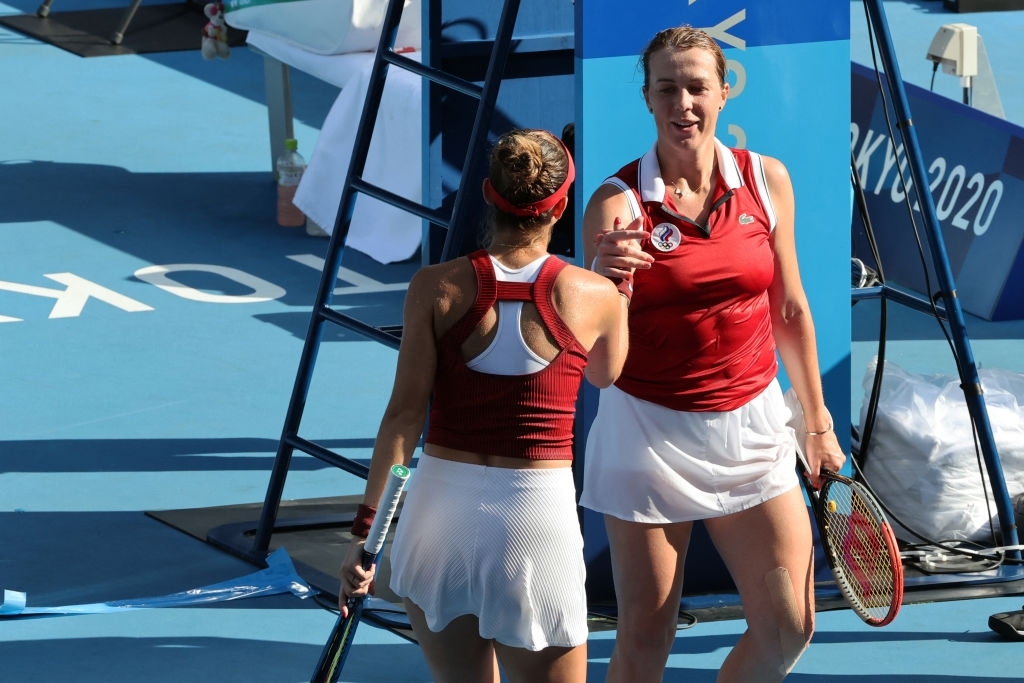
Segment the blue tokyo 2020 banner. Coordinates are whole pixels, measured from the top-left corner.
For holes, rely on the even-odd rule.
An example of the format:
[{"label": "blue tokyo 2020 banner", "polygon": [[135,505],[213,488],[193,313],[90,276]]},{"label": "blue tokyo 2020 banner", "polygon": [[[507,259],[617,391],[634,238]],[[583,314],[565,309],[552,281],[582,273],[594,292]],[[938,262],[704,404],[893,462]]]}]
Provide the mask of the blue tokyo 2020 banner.
[{"label": "blue tokyo 2020 banner", "polygon": [[[983,318],[997,320],[1024,318],[1024,263],[1020,252],[1024,234],[1021,228],[1024,211],[1024,128],[910,84],[904,84],[949,262],[963,310]],[[851,145],[886,280],[930,297],[939,286],[933,268],[929,265],[927,279],[911,221],[912,214],[925,247],[924,263],[931,263],[925,219],[916,202],[908,213],[905,188],[896,169],[908,166],[904,148],[892,145],[874,70],[852,63],[852,90]],[[855,215],[853,229],[855,254],[867,263],[872,263],[862,219]]]},{"label": "blue tokyo 2020 banner", "polygon": [[[850,253],[849,226],[851,211],[849,134],[850,116],[850,15],[848,3],[831,0],[789,0],[783,3],[760,0],[631,0],[576,0],[576,110],[577,203],[581,207],[604,179],[651,148],[656,136],[653,121],[643,102],[640,56],[648,41],[663,28],[685,24],[706,30],[720,42],[728,62],[729,100],[719,119],[718,137],[729,146],[746,148],[781,159],[790,171],[796,195],[796,233],[802,276],[814,315],[827,402],[839,425],[851,414],[850,329]],[[583,513],[591,598],[608,597],[610,579],[606,572],[606,540],[599,516]],[[687,592],[716,588],[717,575],[695,580],[688,573]],[[584,395],[583,425],[592,419],[596,396]],[[577,243],[576,254],[583,254],[582,244]]]}]

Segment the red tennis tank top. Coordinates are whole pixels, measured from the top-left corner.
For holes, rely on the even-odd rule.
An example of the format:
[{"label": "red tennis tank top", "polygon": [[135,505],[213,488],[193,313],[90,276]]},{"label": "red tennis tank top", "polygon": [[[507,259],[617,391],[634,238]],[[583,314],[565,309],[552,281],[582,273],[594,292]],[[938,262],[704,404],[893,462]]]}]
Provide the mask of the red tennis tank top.
[{"label": "red tennis tank top", "polygon": [[630,349],[624,369],[616,385],[629,394],[679,411],[727,411],[740,407],[761,393],[778,373],[767,291],[774,278],[774,255],[770,240],[772,225],[756,185],[764,181],[759,160],[746,150],[719,150],[732,157],[718,160],[732,165],[729,172],[734,179],[731,188],[720,172],[712,210],[705,226],[698,225],[675,212],[671,200],[642,202],[643,192],[638,190],[640,178],[652,175],[639,170],[642,163],[656,163],[649,156],[625,166],[614,176],[630,187],[645,218],[644,229],[652,234],[642,247],[655,258],[651,268],[635,272],[633,296],[629,312]]},{"label": "red tennis tank top", "polygon": [[[468,255],[476,273],[478,292],[473,306],[438,342],[438,359],[426,442],[473,453],[529,459],[571,460],[573,456],[573,430],[576,401],[588,354],[554,310],[551,300],[555,279],[566,264],[554,256],[546,259],[534,283],[498,282],[487,251],[480,250]],[[499,300],[531,301],[561,351],[547,367],[533,374],[508,376],[483,373],[467,367],[460,348],[485,314]]]}]

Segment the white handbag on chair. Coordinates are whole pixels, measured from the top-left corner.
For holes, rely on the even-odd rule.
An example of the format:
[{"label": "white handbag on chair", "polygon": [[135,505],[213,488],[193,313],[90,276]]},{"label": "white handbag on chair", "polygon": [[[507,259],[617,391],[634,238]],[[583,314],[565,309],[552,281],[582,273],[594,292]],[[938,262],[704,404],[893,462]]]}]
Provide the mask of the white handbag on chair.
[{"label": "white handbag on chair", "polygon": [[[314,53],[326,55],[375,50],[378,44],[388,0],[224,0],[225,19],[230,27],[272,35]],[[395,44],[395,49],[421,48],[421,0],[406,0]]]}]

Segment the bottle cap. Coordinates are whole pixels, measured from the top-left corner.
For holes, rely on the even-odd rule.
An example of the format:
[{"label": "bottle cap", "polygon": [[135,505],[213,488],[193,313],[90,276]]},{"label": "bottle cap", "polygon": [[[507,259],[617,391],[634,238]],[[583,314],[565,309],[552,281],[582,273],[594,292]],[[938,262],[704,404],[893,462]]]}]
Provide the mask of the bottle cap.
[{"label": "bottle cap", "polygon": [[286,149],[290,151],[297,151],[297,140],[293,138],[289,138],[284,140],[284,144]]}]

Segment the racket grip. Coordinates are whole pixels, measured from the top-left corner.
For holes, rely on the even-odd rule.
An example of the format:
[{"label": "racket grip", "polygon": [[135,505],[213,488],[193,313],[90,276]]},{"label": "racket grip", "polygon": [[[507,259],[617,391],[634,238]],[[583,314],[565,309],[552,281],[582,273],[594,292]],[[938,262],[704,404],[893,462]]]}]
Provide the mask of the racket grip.
[{"label": "racket grip", "polygon": [[391,470],[378,506],[378,510],[371,524],[364,546],[364,569],[370,566],[365,564],[365,554],[369,554],[374,559],[382,548],[389,528],[400,498],[402,490],[410,474],[410,470],[406,467],[401,465],[394,465]]}]

